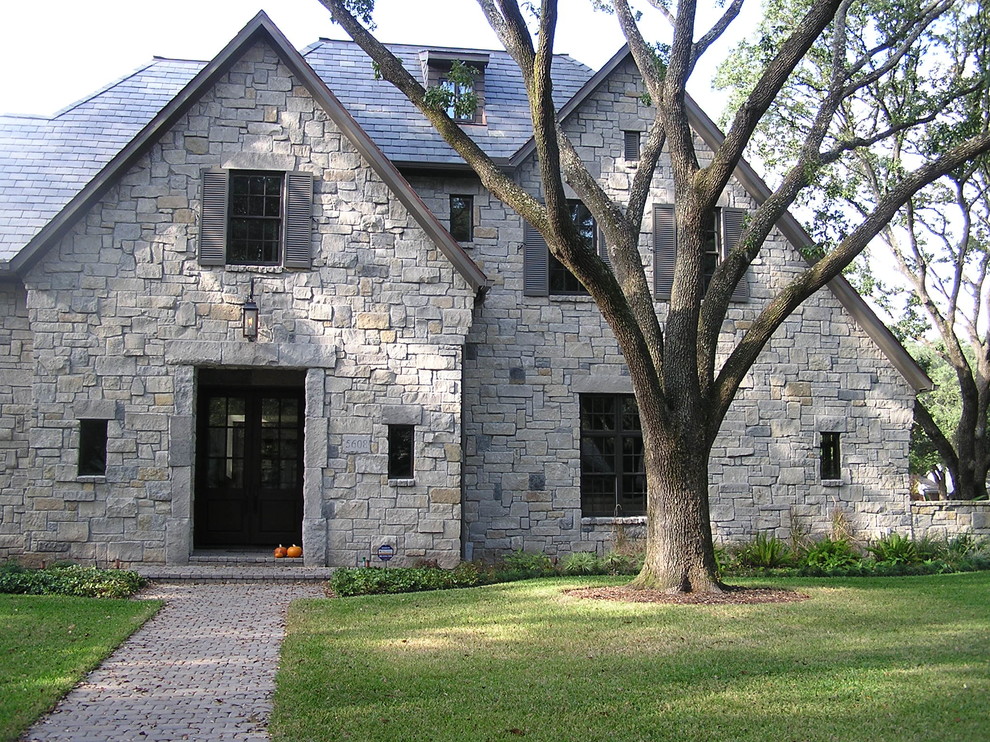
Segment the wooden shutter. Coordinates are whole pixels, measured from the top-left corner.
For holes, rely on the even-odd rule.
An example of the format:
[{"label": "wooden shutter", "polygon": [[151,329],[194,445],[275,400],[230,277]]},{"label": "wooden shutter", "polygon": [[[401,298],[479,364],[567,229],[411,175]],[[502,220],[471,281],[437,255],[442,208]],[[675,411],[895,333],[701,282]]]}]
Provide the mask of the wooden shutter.
[{"label": "wooden shutter", "polygon": [[313,175],[306,172],[287,172],[285,194],[286,192],[284,235],[284,252],[283,263],[286,268],[310,268],[312,264],[312,229]]},{"label": "wooden shutter", "polygon": [[524,296],[548,296],[549,292],[548,257],[548,248],[541,234],[527,222],[524,222],[523,256],[524,260],[523,273],[524,279],[523,292]]},{"label": "wooden shutter", "polygon": [[610,269],[612,266],[607,249],[607,245],[604,232],[600,229],[597,230],[598,250],[599,256]]},{"label": "wooden shutter", "polygon": [[223,266],[225,262],[225,254],[227,231],[228,191],[228,171],[220,169],[202,170],[202,183],[199,252],[199,261],[202,266]]},{"label": "wooden shutter", "polygon": [[674,211],[674,206],[666,204],[655,204],[653,213],[654,251],[654,281],[655,299],[669,301],[672,289],[676,251],[676,233]]},{"label": "wooden shutter", "polygon": [[[734,208],[721,208],[722,250],[723,257],[736,246],[743,231],[743,224],[747,213],[746,209]],[[750,299],[748,280],[748,274],[744,274],[733,292],[731,299],[737,302],[746,302]]]},{"label": "wooden shutter", "polygon": [[638,131],[624,131],[623,152],[624,159],[628,162],[636,162],[640,160],[641,138],[641,133]]}]

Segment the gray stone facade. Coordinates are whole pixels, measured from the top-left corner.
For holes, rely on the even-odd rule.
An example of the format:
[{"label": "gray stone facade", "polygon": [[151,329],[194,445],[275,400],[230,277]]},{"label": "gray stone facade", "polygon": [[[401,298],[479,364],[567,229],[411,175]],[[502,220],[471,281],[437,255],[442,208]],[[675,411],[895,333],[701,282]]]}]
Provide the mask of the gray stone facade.
[{"label": "gray stone facade", "polygon": [[[307,565],[360,565],[383,542],[395,546],[398,565],[429,558],[449,567],[462,558],[490,558],[512,549],[543,550],[554,556],[581,550],[605,551],[619,537],[636,537],[644,518],[582,518],[579,403],[581,394],[632,392],[621,355],[595,304],[586,297],[530,297],[523,294],[523,223],[468,176],[410,174],[407,181],[441,222],[446,219],[449,194],[474,196],[475,230],[464,250],[491,285],[478,293],[400,196],[268,44],[251,45],[17,280],[0,285],[0,557],[67,558],[102,564],[184,564],[195,549],[199,396],[203,379],[231,379],[257,388],[297,386],[305,400],[302,541]],[[866,538],[911,525],[906,457],[915,392],[833,294],[825,289],[784,324],[755,366],[723,426],[711,464],[712,519],[719,540],[743,539],[763,530],[782,537],[828,530],[837,517]],[[197,258],[204,168],[308,172],[314,176],[313,268],[203,266]],[[635,76],[629,66],[617,68],[565,123],[586,159],[599,164],[601,181],[621,199],[635,166],[622,158],[623,132],[647,125]],[[726,349],[756,315],[761,302],[802,267],[798,252],[778,233],[750,272],[751,303],[734,305],[724,331]],[[107,424],[106,475],[78,475],[80,419]],[[387,426],[415,425],[415,471],[412,479],[388,478]],[[820,481],[818,466],[821,432],[842,434],[842,480]],[[253,286],[262,321],[257,343],[242,338],[241,310]],[[662,163],[653,185],[656,203],[671,201],[670,168]],[[751,196],[735,181],[724,196],[724,206],[753,208]],[[652,222],[648,214],[640,244],[647,271],[652,273]],[[531,160],[515,170],[521,184],[537,187]]]},{"label": "gray stone facade", "polygon": [[[461,347],[471,320],[474,293],[269,48],[255,47],[24,277],[25,294],[4,285],[4,335],[0,400],[4,427],[2,556],[19,553],[109,563],[183,563],[191,554],[193,531],[195,397],[201,369],[305,371],[306,418],[303,539],[307,564],[357,564],[383,542],[393,543],[404,558],[434,558],[451,565],[460,555]],[[196,260],[201,169],[211,167],[309,171],[315,175],[313,270],[201,267]],[[415,480],[390,483],[385,467],[384,430],[391,421],[417,424]],[[108,419],[107,476],[77,475],[78,419]],[[253,277],[262,316],[258,343],[241,338],[241,308]],[[30,379],[27,385],[9,386],[10,375]]]}]

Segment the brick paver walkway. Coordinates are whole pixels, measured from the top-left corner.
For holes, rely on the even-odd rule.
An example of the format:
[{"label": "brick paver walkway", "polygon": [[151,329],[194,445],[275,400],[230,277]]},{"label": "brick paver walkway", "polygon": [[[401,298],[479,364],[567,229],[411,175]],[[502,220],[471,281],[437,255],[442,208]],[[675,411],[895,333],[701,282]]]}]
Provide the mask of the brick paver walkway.
[{"label": "brick paver walkway", "polygon": [[201,582],[185,581],[152,584],[139,597],[164,599],[167,605],[61,701],[55,711],[35,724],[23,738],[35,742],[167,742],[186,740],[205,742],[258,742],[269,739],[266,729],[288,602],[299,597],[322,597],[322,582]]}]

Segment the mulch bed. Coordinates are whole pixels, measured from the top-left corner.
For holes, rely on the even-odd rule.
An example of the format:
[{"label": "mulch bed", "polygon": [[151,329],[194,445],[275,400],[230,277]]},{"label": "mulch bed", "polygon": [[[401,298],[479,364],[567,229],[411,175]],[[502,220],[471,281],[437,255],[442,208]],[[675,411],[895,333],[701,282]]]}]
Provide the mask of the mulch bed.
[{"label": "mulch bed", "polygon": [[683,604],[700,605],[728,605],[797,602],[809,599],[808,595],[791,590],[764,588],[753,588],[726,586],[723,593],[667,593],[655,590],[639,590],[626,587],[607,587],[574,589],[564,591],[567,595],[578,598],[643,603]]}]

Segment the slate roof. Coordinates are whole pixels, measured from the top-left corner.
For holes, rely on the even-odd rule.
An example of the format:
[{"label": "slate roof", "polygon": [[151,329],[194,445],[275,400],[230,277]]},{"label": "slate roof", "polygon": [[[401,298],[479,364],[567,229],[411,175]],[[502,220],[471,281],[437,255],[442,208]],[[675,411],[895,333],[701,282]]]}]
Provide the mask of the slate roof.
[{"label": "slate roof", "polygon": [[204,66],[205,62],[156,58],[150,63],[50,117],[18,116],[0,116],[0,260],[8,260],[25,244],[123,148]]},{"label": "slate roof", "polygon": [[[20,251],[94,176],[206,66],[207,62],[156,58],[152,62],[48,118],[32,116],[0,115],[0,267]],[[461,164],[461,160],[411,104],[387,82],[375,79],[370,62],[354,42],[321,40],[302,51],[303,56],[390,160],[399,165],[409,163],[440,165]],[[521,79],[509,55],[503,51],[486,51],[490,60],[485,73],[487,126],[471,125],[465,127],[484,150],[494,157],[505,161],[529,139],[529,111]],[[555,61],[557,79],[556,102],[562,106],[593,74],[592,70],[562,54]],[[421,78],[420,52],[438,47],[389,45],[415,76]]]},{"label": "slate roof", "polygon": [[[303,56],[387,156],[398,165],[414,163],[459,164],[463,161],[410,102],[389,83],[375,79],[370,60],[354,42],[322,39],[303,51]],[[520,74],[510,55],[504,51],[497,51],[389,44],[388,48],[399,58],[414,77],[423,82],[420,53],[426,50],[489,54],[489,61],[484,73],[486,125],[465,125],[464,129],[491,157],[507,160],[530,139],[532,128],[528,103]],[[555,104],[560,109],[592,76],[594,71],[566,55],[556,55],[553,66]]]}]

